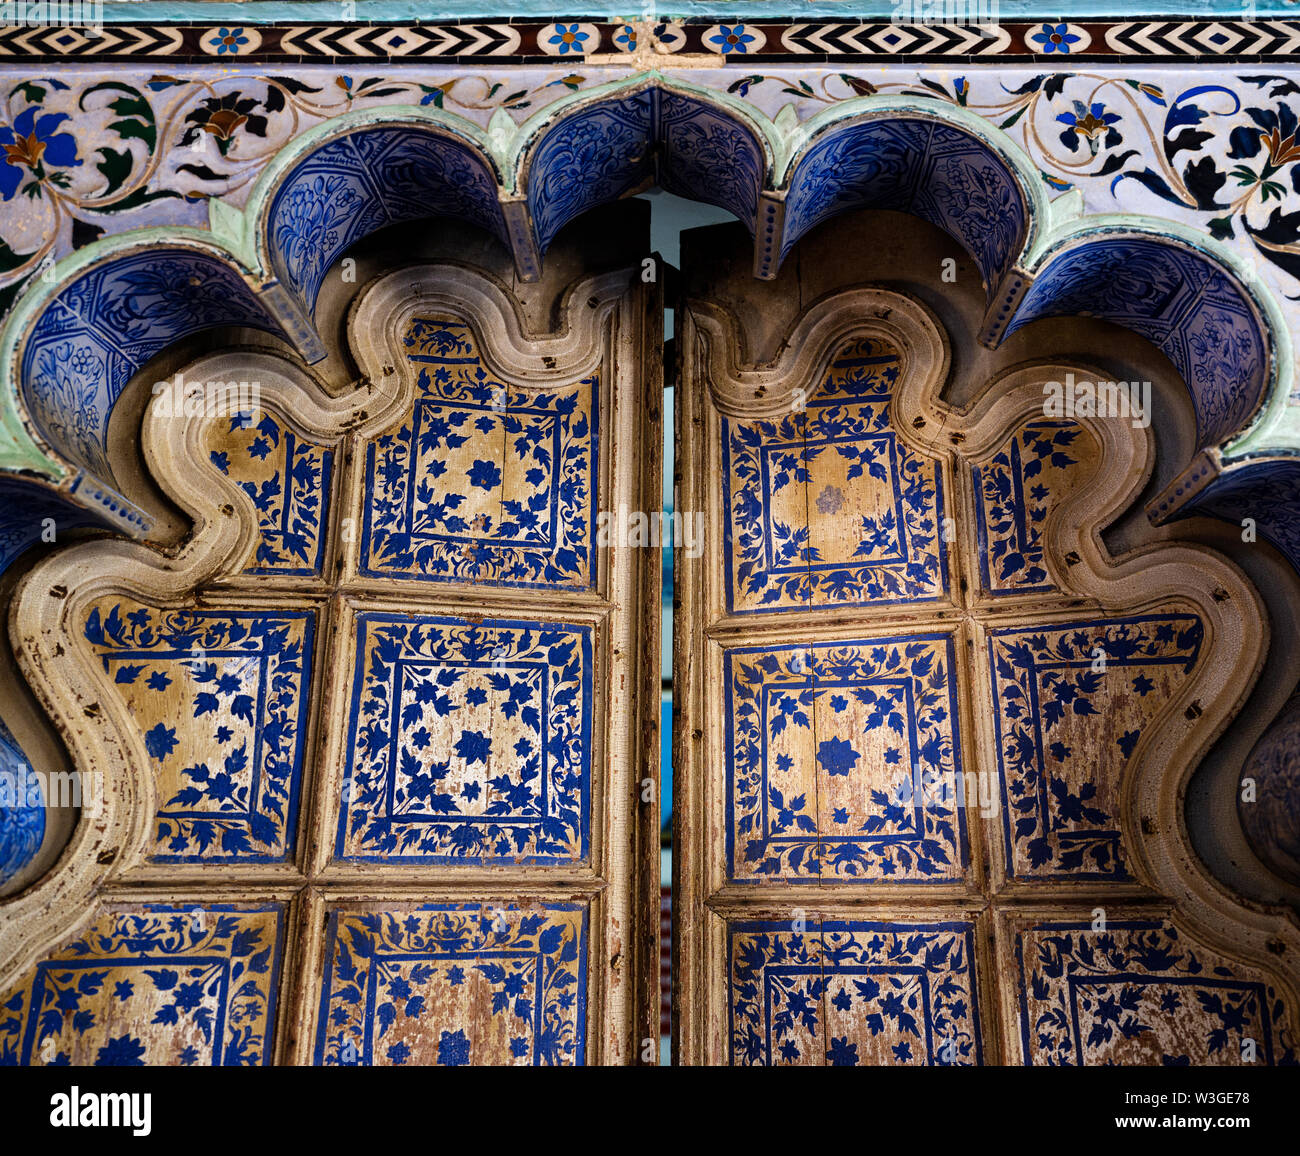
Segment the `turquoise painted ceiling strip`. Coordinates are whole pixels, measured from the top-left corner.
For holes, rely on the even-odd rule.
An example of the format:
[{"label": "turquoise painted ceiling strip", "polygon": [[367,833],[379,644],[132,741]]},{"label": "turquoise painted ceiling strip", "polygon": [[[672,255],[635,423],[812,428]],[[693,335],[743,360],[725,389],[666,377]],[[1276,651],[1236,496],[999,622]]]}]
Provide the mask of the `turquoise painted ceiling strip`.
[{"label": "turquoise painted ceiling strip", "polygon": [[[426,0],[355,0],[353,21],[360,22],[429,22],[458,19],[554,18],[555,14],[600,18],[638,20],[710,16],[734,19],[883,19],[906,13],[942,12],[950,7],[960,12],[963,0],[876,0],[872,2],[838,3],[832,0],[669,0],[662,3],[582,3],[559,8],[549,0],[512,0],[508,7],[482,0],[444,0],[433,12]],[[105,21],[121,23],[230,21],[239,24],[290,22],[341,23],[344,6],[339,0],[252,0],[242,3],[219,0],[137,0],[110,2],[103,4]],[[1258,0],[1253,5],[1236,0],[1179,0],[1178,4],[1157,5],[1157,16],[1151,16],[1151,4],[1092,0],[1000,0],[995,7],[999,18],[1012,20],[1205,18],[1213,16],[1242,19],[1264,16],[1300,17],[1295,4],[1282,0]],[[974,19],[993,6],[996,0],[970,0],[968,6]]]}]

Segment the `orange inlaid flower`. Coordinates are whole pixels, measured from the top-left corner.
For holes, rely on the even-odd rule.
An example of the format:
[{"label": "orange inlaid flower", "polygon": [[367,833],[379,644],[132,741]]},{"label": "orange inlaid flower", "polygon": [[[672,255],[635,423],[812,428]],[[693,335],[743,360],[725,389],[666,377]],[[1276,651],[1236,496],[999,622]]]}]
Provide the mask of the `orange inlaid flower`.
[{"label": "orange inlaid flower", "polygon": [[1262,129],[1258,130],[1262,141],[1267,148],[1270,163],[1275,169],[1300,158],[1300,147],[1296,143],[1295,133],[1283,138],[1279,129],[1275,127],[1270,132],[1266,133]]}]

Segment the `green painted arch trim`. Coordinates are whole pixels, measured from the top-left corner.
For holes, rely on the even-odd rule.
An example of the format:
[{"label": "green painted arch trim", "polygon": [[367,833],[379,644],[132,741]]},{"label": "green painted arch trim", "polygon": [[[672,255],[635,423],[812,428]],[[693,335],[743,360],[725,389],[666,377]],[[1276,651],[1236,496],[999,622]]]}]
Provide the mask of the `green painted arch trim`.
[{"label": "green painted arch trim", "polygon": [[20,389],[21,363],[26,338],[47,307],[80,276],[95,267],[143,249],[189,249],[226,263],[256,291],[258,282],[255,274],[223,237],[197,227],[150,227],[131,230],[98,240],[58,261],[53,267],[54,277],[37,279],[21,297],[0,331],[0,459],[0,473],[31,473],[60,483],[80,472],[64,459],[42,437],[27,411]]}]

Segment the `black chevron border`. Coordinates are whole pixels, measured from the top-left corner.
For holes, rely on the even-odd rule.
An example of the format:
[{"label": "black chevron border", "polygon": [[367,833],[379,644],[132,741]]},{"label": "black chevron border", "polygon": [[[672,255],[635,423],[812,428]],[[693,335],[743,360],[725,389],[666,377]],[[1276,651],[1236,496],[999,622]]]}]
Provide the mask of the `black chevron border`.
[{"label": "black chevron border", "polygon": [[[850,63],[863,60],[1038,61],[1062,64],[1078,60],[1300,61],[1300,19],[1178,19],[1031,21],[970,24],[746,20],[739,16],[733,21],[695,19],[637,29],[642,37],[656,38],[656,64],[670,65],[675,55],[713,54],[721,65],[744,67],[749,63]],[[427,62],[508,64],[585,61],[596,55],[608,63],[626,59],[630,42],[625,23],[571,17],[554,22],[519,20],[373,24],[277,23],[243,27],[245,43],[217,50],[229,24],[105,24],[99,29],[0,24],[0,62],[23,62],[168,60],[172,62],[239,64],[250,62]],[[717,54],[705,36],[716,23],[741,24],[760,35],[760,52]],[[588,31],[581,49],[558,54],[548,49],[554,23],[581,23]],[[1073,42],[1079,50],[1048,49],[1043,35],[1064,23],[1080,35]]]}]

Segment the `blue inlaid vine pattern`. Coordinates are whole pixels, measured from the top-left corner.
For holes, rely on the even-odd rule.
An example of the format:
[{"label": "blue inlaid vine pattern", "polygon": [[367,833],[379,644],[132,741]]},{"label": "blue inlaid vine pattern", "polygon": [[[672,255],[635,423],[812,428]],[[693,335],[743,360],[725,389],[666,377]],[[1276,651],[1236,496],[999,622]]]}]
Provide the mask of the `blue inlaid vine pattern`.
[{"label": "blue inlaid vine pattern", "polygon": [[505,385],[488,373],[469,326],[449,318],[413,319],[403,339],[407,354],[418,375],[414,408],[395,428],[373,440],[367,449],[361,568],[363,575],[515,586],[592,588],[595,574],[594,492],[598,477],[598,374],[568,385],[538,392]]},{"label": "blue inlaid vine pattern", "polygon": [[335,854],[346,859],[451,863],[584,862],[589,849],[593,655],[591,626],[486,619],[481,625],[454,618],[365,612],[358,616],[355,671],[348,729],[348,751]]},{"label": "blue inlaid vine pattern", "polygon": [[0,719],[0,884],[4,884],[15,876],[35,857],[44,839],[46,825],[45,794],[40,777],[36,774],[8,727]]},{"label": "blue inlaid vine pattern", "polygon": [[158,862],[276,862],[291,856],[294,847],[310,682],[314,611],[288,609],[250,613],[162,610],[115,598],[99,600],[89,611],[83,630],[139,730],[160,797],[151,858]]},{"label": "blue inlaid vine pattern", "polygon": [[1097,445],[1078,423],[1071,421],[1035,421],[1027,424],[1014,434],[990,458],[971,467],[976,499],[975,509],[983,590],[992,596],[1055,590],[1048,573],[1044,551],[1044,530],[1049,514],[1085,472],[1078,467],[1095,465]]},{"label": "blue inlaid vine pattern", "polygon": [[0,1065],[191,1066],[246,1066],[270,1063],[285,917],[281,906],[204,905],[114,905],[85,932],[37,964],[18,985],[0,998]]},{"label": "blue inlaid vine pattern", "polygon": [[313,576],[320,574],[325,542],[323,519],[328,505],[334,451],[303,439],[268,410],[240,412],[211,426],[207,446],[212,464],[239,485],[256,507],[259,535],[255,551],[243,572],[247,574]]},{"label": "blue inlaid vine pattern", "polygon": [[314,1062],[329,1065],[579,1065],[584,1062],[586,1026],[587,910],[583,905],[549,902],[533,905],[433,904],[410,909],[341,909],[330,912]]},{"label": "blue inlaid vine pattern", "polygon": [[728,649],[725,656],[728,782],[727,833],[729,877],[738,883],[772,879],[800,883],[950,882],[964,878],[967,860],[965,820],[957,795],[961,775],[954,648],[951,636],[934,634],[908,637],[869,637],[833,644]]},{"label": "blue inlaid vine pattern", "polygon": [[[1008,872],[1013,878],[1130,879],[1117,813],[1125,770],[1149,724],[1179,693],[1197,664],[1204,638],[1203,622],[1194,614],[1171,612],[1088,622],[995,628],[987,632]],[[1109,750],[1097,747],[1095,719],[1104,717],[1115,739]]]},{"label": "blue inlaid vine pattern", "polygon": [[1109,922],[1104,930],[1094,930],[1090,923],[1050,922],[1027,927],[1016,934],[1015,947],[1020,983],[1020,1025],[1026,1065],[1294,1065],[1298,1060],[1283,1000],[1263,975],[1237,961],[1229,961],[1185,938],[1171,922],[1157,919]]},{"label": "blue inlaid vine pattern", "polygon": [[740,1066],[805,1065],[836,1066],[918,1065],[941,1066],[979,1065],[982,1056],[974,971],[974,924],[967,922],[891,922],[811,920],[805,928],[791,928],[791,922],[733,922],[727,925],[731,1064]]},{"label": "blue inlaid vine pattern", "polygon": [[946,547],[940,536],[944,506],[939,463],[908,447],[890,423],[890,402],[901,370],[897,352],[875,338],[848,342],[806,400],[806,405],[780,418],[744,421],[727,418],[722,421],[724,501],[728,514],[723,537],[728,610],[738,614],[809,609],[843,603],[927,602],[945,598],[947,583]]}]

